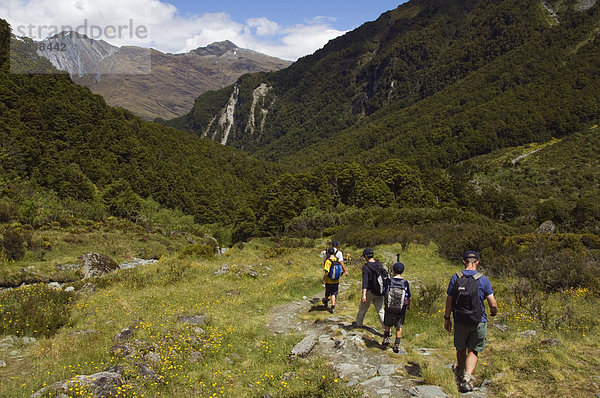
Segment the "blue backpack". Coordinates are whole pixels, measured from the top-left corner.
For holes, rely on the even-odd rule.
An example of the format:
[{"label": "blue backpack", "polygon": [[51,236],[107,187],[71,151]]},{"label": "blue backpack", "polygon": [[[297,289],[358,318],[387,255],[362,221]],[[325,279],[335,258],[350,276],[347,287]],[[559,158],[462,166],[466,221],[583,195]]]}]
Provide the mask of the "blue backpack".
[{"label": "blue backpack", "polygon": [[332,280],[339,280],[343,272],[343,269],[341,263],[337,260],[331,261],[331,264],[328,276]]}]

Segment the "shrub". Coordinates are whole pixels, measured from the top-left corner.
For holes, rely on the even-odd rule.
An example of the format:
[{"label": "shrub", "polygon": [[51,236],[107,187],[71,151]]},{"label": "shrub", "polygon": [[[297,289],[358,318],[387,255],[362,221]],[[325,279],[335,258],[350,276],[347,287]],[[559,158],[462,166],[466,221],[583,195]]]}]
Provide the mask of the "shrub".
[{"label": "shrub", "polygon": [[5,257],[10,260],[20,260],[24,256],[25,252],[25,238],[22,233],[18,232],[15,228],[7,227],[3,233],[3,236],[0,242],[0,248],[4,253]]},{"label": "shrub", "polygon": [[427,314],[433,314],[438,311],[438,309],[442,308],[442,298],[446,298],[446,292],[444,286],[439,282],[429,282],[422,285],[418,292],[415,302],[420,311]]},{"label": "shrub", "polygon": [[38,284],[0,292],[0,334],[12,334],[22,336],[50,336],[54,334],[63,326],[69,323],[70,310],[74,302],[74,296],[70,293],[48,287],[42,284]]},{"label": "shrub", "polygon": [[9,223],[15,220],[18,214],[18,208],[12,202],[0,201],[0,223]]}]

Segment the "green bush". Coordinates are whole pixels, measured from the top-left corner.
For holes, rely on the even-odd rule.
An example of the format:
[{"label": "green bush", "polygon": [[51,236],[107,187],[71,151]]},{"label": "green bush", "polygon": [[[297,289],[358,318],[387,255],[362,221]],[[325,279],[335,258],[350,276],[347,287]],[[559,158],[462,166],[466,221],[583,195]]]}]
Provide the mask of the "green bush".
[{"label": "green bush", "polygon": [[7,227],[4,231],[2,235],[2,239],[0,241],[0,251],[2,251],[7,259],[12,260],[19,260],[24,257],[25,251],[25,239],[24,234],[11,227]]},{"label": "green bush", "polygon": [[442,301],[446,296],[446,291],[444,286],[438,282],[428,282],[421,286],[416,297],[415,304],[422,313],[433,314],[443,307]]},{"label": "green bush", "polygon": [[69,323],[71,308],[74,302],[74,296],[70,293],[47,287],[43,283],[0,292],[0,334],[24,336],[50,336],[54,334],[63,326]]},{"label": "green bush", "polygon": [[218,243],[215,239],[211,237],[205,236],[206,237],[200,238],[200,242],[195,243],[187,246],[180,251],[180,255],[185,257],[190,256],[195,256],[207,258],[211,258],[217,253],[218,249]]}]

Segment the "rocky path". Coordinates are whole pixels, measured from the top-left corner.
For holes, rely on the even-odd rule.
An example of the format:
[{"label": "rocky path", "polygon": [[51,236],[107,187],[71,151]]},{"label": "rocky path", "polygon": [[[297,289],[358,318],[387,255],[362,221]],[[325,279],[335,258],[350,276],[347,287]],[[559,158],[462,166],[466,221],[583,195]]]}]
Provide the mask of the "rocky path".
[{"label": "rocky path", "polygon": [[[294,347],[292,354],[300,357],[317,355],[326,359],[348,386],[354,386],[365,394],[362,396],[371,398],[414,397],[431,398],[448,397],[439,386],[423,385],[419,365],[408,361],[406,349],[402,347],[398,355],[389,348],[385,352],[380,344],[382,337],[380,332],[369,327],[357,328],[352,327],[353,318],[343,315],[339,316],[326,312],[319,296],[278,306],[272,309],[267,327],[275,334],[290,333],[303,333],[306,337]],[[328,316],[313,323],[302,319],[300,315],[310,311],[321,311]],[[469,397],[484,398],[488,396],[484,386],[462,396]],[[429,355],[431,350],[424,348],[416,350],[423,355]]]}]

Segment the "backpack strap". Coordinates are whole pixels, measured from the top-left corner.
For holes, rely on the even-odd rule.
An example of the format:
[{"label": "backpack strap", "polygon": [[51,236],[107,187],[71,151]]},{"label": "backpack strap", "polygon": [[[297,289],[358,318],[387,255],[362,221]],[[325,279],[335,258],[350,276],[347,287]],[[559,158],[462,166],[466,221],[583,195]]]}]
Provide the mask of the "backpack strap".
[{"label": "backpack strap", "polygon": [[483,276],[483,274],[479,272],[478,272],[472,277],[477,280]]},{"label": "backpack strap", "polygon": [[456,274],[458,278],[462,278],[464,276],[462,272],[463,271],[460,271],[456,273]]}]

